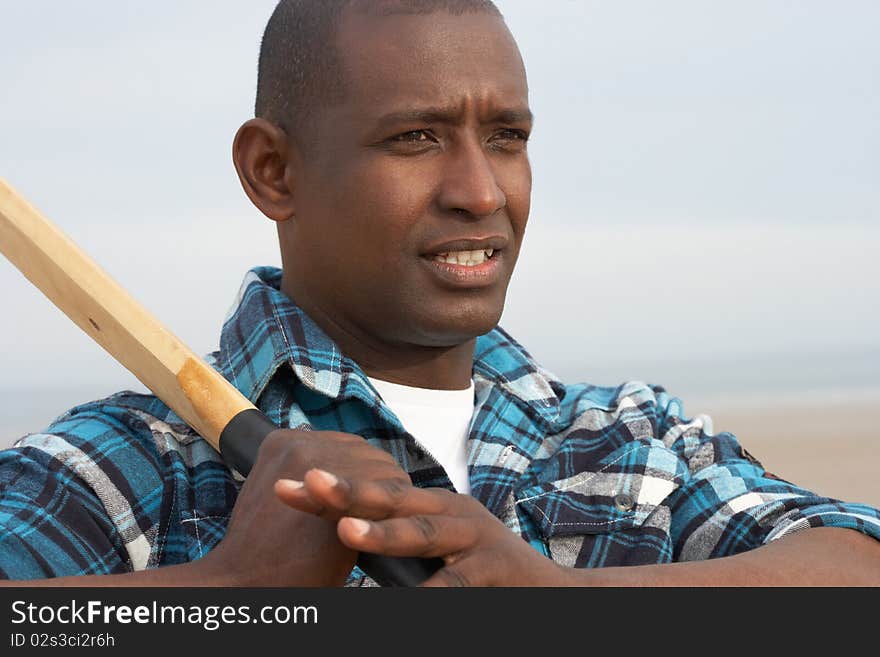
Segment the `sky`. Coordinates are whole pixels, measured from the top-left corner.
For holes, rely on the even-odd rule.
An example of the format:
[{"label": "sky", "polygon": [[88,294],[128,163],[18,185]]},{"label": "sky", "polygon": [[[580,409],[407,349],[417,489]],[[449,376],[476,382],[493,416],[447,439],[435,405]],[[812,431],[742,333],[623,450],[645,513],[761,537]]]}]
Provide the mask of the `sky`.
[{"label": "sky", "polygon": [[[543,363],[563,378],[612,385],[627,379],[649,380],[692,395],[762,387],[777,389],[873,385],[880,362],[880,86],[880,3],[865,1],[794,1],[500,0],[500,7],[524,55],[536,125],[529,147],[534,175],[531,221],[501,323]],[[231,140],[238,126],[252,116],[259,40],[274,0],[165,1],[95,0],[79,3],[0,0],[0,176],[8,180],[197,352],[211,351],[244,272],[255,264],[279,264],[274,228],[245,198],[231,165]],[[0,259],[5,321],[0,322],[0,390],[19,390],[36,406],[33,390],[43,390],[52,405],[139,384],[38,293],[8,262]],[[21,412],[22,396],[4,395],[0,418]]]}]

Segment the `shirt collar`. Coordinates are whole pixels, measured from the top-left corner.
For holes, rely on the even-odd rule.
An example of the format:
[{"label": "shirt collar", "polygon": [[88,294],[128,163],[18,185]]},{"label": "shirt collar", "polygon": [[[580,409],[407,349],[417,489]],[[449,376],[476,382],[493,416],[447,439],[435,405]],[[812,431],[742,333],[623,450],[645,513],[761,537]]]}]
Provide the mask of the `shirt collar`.
[{"label": "shirt collar", "polygon": [[[330,398],[359,397],[369,400],[375,398],[375,393],[365,374],[353,360],[343,355],[337,345],[311,318],[280,290],[282,270],[272,267],[257,267],[247,273],[223,326],[215,367],[253,402],[257,401],[266,386],[282,365],[289,364],[295,375],[308,389]],[[478,389],[492,383],[498,385],[532,409],[540,417],[551,424],[558,417],[560,399],[564,386],[534,361],[524,348],[499,327],[476,339],[474,377]]]}]

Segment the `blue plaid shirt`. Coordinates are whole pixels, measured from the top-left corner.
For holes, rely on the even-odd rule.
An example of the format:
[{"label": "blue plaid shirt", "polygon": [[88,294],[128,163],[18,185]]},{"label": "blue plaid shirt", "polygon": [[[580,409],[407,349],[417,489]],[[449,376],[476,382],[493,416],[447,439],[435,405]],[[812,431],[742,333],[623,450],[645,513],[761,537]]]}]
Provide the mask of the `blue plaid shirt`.
[{"label": "blue plaid shirt", "polygon": [[[715,558],[749,550],[796,531],[819,526],[847,527],[880,538],[880,511],[819,496],[769,474],[727,433],[715,433],[709,416],[683,417],[681,402],[659,386],[633,381],[614,387],[563,384],[537,364],[503,329],[497,328],[477,340],[473,370],[475,386],[474,414],[468,441],[468,470],[473,496],[538,551],[566,566],[591,567],[649,564]],[[209,445],[163,403],[150,395],[125,392],[71,409],[41,433],[28,435],[0,454],[0,575],[14,579],[125,572],[193,561],[207,553],[222,539],[241,484]],[[453,487],[433,456],[422,451],[383,402],[357,364],[345,356],[308,316],[279,291],[280,270],[260,267],[248,273],[210,362],[277,425],[355,433],[391,453],[420,487]],[[349,584],[373,583],[356,568]]]}]

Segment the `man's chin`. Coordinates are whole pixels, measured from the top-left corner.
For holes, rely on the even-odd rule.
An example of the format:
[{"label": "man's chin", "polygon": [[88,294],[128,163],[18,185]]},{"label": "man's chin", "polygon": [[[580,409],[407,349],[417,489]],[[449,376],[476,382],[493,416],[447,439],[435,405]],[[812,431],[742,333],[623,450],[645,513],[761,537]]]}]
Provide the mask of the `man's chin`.
[{"label": "man's chin", "polygon": [[472,312],[448,314],[440,318],[436,316],[431,317],[429,321],[421,322],[418,331],[421,336],[420,343],[425,346],[440,347],[453,347],[461,345],[489,332],[497,326],[500,320],[501,312],[497,311],[488,312],[484,310],[480,312]]}]

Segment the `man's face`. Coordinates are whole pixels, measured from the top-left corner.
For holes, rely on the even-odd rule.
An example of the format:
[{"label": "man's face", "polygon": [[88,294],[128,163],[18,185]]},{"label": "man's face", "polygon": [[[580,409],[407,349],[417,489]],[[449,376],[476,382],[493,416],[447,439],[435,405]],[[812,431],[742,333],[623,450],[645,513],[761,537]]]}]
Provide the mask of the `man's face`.
[{"label": "man's face", "polygon": [[315,119],[315,144],[304,157],[294,183],[295,217],[283,225],[282,240],[287,291],[305,307],[317,310],[347,332],[391,345],[454,346],[493,329],[501,315],[508,283],[516,261],[529,213],[531,177],[525,141],[531,128],[526,77],[516,45],[501,18],[483,14],[454,16],[444,12],[378,18],[347,11],[336,39],[345,75],[345,98]]}]

